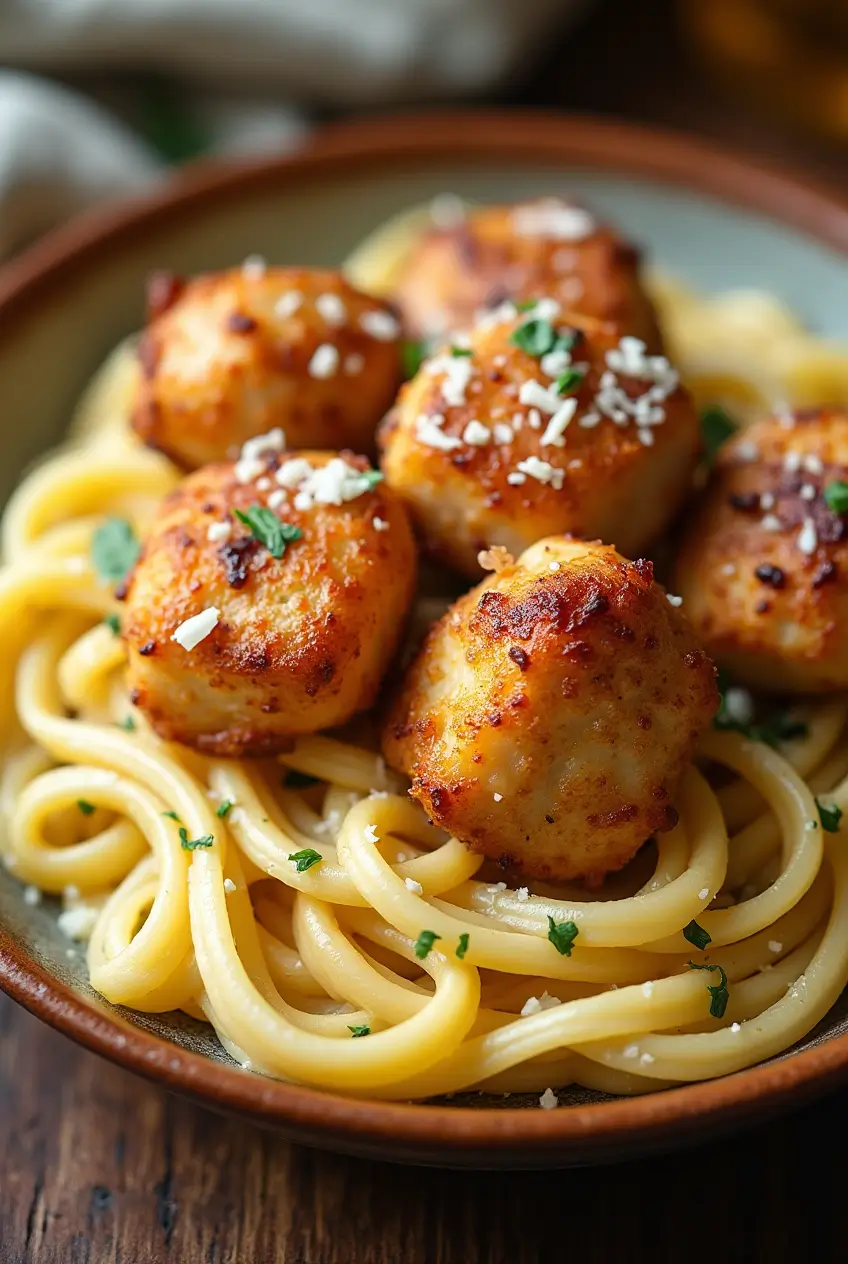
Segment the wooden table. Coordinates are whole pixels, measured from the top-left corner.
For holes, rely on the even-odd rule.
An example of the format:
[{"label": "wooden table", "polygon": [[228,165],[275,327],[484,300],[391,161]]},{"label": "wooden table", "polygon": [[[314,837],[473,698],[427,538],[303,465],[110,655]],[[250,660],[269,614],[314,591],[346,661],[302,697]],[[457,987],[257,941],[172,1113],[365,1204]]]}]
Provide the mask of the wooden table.
[{"label": "wooden table", "polygon": [[[312,1152],[182,1102],[83,1052],[0,997],[0,1259],[1,1263],[80,1264],[91,1262],[210,1264],[547,1264],[691,1264],[706,1257],[714,1264],[803,1264],[848,1258],[844,1229],[848,1166],[843,1139],[848,1093],[737,1139],[675,1156],[615,1168],[531,1174],[470,1174],[397,1168]],[[722,101],[680,49],[670,17],[670,0],[613,0],[595,11],[576,35],[553,52],[512,101],[611,113],[698,130],[848,186],[848,171],[841,157],[743,112],[736,103]]]}]

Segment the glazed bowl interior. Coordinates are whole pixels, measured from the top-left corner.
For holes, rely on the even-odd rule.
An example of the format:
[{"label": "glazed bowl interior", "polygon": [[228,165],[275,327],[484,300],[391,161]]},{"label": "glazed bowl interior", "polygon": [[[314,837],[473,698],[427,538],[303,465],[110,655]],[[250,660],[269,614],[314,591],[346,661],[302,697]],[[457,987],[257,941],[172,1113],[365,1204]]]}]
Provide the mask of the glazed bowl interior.
[{"label": "glazed bowl interior", "polygon": [[[848,337],[848,254],[848,212],[820,193],[795,189],[781,201],[779,176],[746,177],[747,167],[669,139],[663,150],[655,135],[586,122],[511,120],[499,129],[472,115],[453,128],[449,123],[352,125],[319,142],[311,158],[190,177],[184,186],[135,209],[98,216],[43,243],[0,278],[0,499],[4,501],[30,462],[61,439],[77,396],[111,347],[141,323],[143,279],[157,267],[186,273],[226,266],[257,252],[275,263],[337,265],[365,235],[390,215],[447,189],[473,200],[494,201],[548,193],[577,195],[627,231],[664,270],[705,291],[749,286],[774,292],[815,330],[832,337]],[[581,1089],[561,1097],[572,1109],[553,1112],[511,1110],[537,1101],[473,1099],[479,1109],[358,1103],[253,1077],[231,1063],[208,1028],[180,1016],[141,1016],[112,1008],[89,987],[83,951],[59,934],[54,901],[28,907],[17,882],[0,869],[0,981],[13,995],[76,1038],[117,1060],[217,1105],[287,1128],[308,1140],[398,1158],[472,1163],[574,1161],[660,1145],[745,1118],[766,1101],[784,1105],[820,1088],[848,1064],[848,1018],[845,1000],[803,1044],[808,1054],[793,1053],[763,1067],[718,1082],[614,1103]],[[802,1064],[817,1050],[816,1066]]]}]

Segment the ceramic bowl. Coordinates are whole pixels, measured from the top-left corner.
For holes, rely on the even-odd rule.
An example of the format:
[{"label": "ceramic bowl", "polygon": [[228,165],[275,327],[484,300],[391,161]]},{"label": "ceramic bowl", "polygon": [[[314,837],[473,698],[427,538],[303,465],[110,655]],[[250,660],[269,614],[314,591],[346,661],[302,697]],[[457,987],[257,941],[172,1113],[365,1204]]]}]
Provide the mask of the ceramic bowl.
[{"label": "ceramic bowl", "polygon": [[[763,287],[777,294],[814,327],[831,336],[848,336],[848,206],[833,195],[693,140],[614,123],[540,115],[471,113],[349,123],[326,129],[302,156],[223,168],[197,168],[146,200],[88,215],[48,237],[0,273],[0,500],[8,494],[29,462],[60,439],[75,399],[108,350],[140,322],[143,278],[156,267],[185,272],[228,265],[255,251],[278,263],[335,264],[388,215],[447,190],[485,202],[543,193],[575,193],[626,229],[662,267],[706,291],[733,286]],[[439,1165],[524,1167],[610,1160],[691,1142],[803,1102],[848,1077],[848,1004],[838,1008],[799,1048],[764,1065],[722,1079],[632,1099],[608,1099],[579,1089],[556,1111],[540,1111],[536,1099],[464,1097],[447,1104],[399,1105],[354,1100],[253,1076],[230,1061],[207,1029],[182,1018],[137,1015],[106,1004],[87,983],[83,952],[70,957],[50,900],[31,909],[12,877],[0,872],[0,986],[38,1016],[89,1048],[180,1093],[284,1131],[301,1141],[376,1157]]]}]

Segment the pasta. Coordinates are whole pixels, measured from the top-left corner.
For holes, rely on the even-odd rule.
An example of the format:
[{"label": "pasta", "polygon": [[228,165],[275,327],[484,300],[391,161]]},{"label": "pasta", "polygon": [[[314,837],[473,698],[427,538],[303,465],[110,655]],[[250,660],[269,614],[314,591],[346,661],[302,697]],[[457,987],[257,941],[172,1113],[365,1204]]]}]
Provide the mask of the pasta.
[{"label": "pasta", "polygon": [[[355,1095],[406,1101],[466,1090],[542,1093],[542,1105],[556,1105],[552,1090],[574,1083],[615,1094],[640,1093],[733,1072],[783,1052],[820,1022],[848,982],[848,852],[823,826],[815,795],[848,812],[848,703],[840,698],[801,709],[808,731],[777,750],[733,732],[709,732],[678,796],[679,824],[603,888],[510,889],[460,842],[439,834],[370,746],[329,736],[300,737],[285,755],[254,760],[219,760],[161,740],[129,706],[122,681],[126,652],[116,631],[122,611],[91,562],[91,535],[106,514],[120,514],[140,533],[180,474],[165,457],[139,447],[125,425],[135,366],[129,344],[116,352],[89,391],[73,424],[71,444],[25,478],[3,518],[0,628],[7,679],[2,691],[4,863],[21,882],[63,899],[68,932],[87,940],[91,984],[111,1002],[150,1014],[180,1010],[212,1024],[224,1048],[239,1064],[261,1074]],[[839,388],[848,399],[848,354],[811,339],[765,295],[701,300],[664,281],[653,287],[666,331],[698,395],[721,396],[753,413],[766,397],[811,402]],[[356,282],[375,293],[386,292],[408,238],[395,223],[388,237],[364,247],[348,269]],[[773,360],[757,355],[764,376],[752,383],[746,364],[778,328],[796,358],[780,378]],[[568,945],[555,932],[565,924],[575,928]],[[697,360],[694,346],[710,346],[709,361]]]}]

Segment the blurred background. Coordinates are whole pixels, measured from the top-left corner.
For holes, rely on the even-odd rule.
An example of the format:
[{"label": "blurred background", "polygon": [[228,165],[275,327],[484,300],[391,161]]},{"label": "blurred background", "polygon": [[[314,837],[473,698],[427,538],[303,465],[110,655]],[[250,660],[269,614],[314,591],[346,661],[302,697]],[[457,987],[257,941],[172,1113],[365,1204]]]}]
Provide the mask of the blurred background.
[{"label": "blurred background", "polygon": [[3,0],[0,4],[0,259],[79,209],[162,181],[184,160],[285,152],[308,142],[310,130],[322,121],[354,113],[474,103],[555,108],[613,115],[695,131],[848,188],[848,0],[309,0],[37,0]]}]

